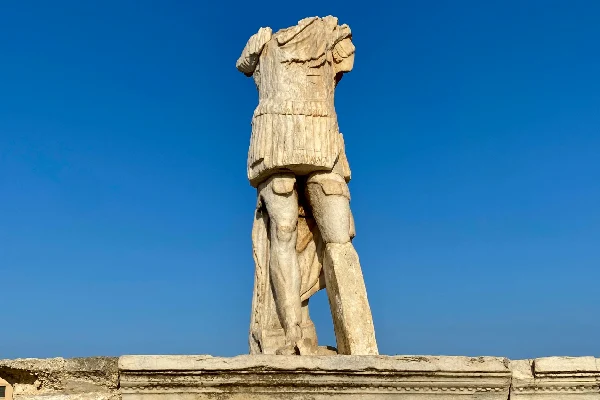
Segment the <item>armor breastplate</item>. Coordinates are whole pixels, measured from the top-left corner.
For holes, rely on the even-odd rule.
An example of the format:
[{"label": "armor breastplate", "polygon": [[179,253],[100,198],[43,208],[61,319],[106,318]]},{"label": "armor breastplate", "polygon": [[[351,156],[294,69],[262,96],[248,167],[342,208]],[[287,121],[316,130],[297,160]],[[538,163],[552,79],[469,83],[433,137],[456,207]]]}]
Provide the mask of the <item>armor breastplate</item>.
[{"label": "armor breastplate", "polygon": [[[302,42],[302,38],[281,45],[279,31],[265,46],[261,54],[254,76],[259,92],[259,103],[252,118],[252,132],[248,157],[248,178],[254,187],[271,174],[283,170],[288,170],[300,175],[316,171],[332,169],[343,145],[340,137],[334,105],[335,73],[332,63],[332,53],[326,34],[319,35],[320,40],[312,49],[319,45],[314,54],[305,54],[306,46],[298,45],[298,41]],[[314,29],[325,30],[319,20],[304,31],[307,37],[314,38]]]}]

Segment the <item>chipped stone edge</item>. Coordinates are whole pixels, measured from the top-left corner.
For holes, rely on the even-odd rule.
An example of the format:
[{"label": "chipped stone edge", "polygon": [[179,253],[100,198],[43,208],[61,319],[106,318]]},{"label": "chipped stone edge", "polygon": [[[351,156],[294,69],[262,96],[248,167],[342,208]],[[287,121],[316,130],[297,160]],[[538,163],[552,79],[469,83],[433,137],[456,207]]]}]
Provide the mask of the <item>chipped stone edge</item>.
[{"label": "chipped stone edge", "polygon": [[600,359],[592,357],[544,357],[535,359],[517,360],[510,361],[512,374],[511,391],[511,397],[517,398],[521,395],[528,396],[537,395],[555,395],[559,396],[569,394],[590,396],[595,399],[600,400]]},{"label": "chipped stone edge", "polygon": [[314,377],[314,382],[304,387],[310,389],[319,386],[336,391],[363,390],[381,392],[429,393],[456,392],[464,394],[486,392],[504,394],[509,398],[527,397],[534,395],[577,395],[600,399],[600,358],[588,357],[545,357],[532,359],[514,360],[498,357],[424,356],[289,356],[245,355],[234,357],[214,357],[205,355],[167,356],[127,356],[118,357],[62,358],[0,360],[0,377],[6,379],[14,388],[14,400],[34,398],[38,396],[57,395],[73,398],[90,395],[98,399],[119,399],[123,393],[169,390],[160,383],[174,373],[178,378],[176,384],[193,391],[205,374],[215,376],[214,387],[232,378],[234,384],[244,387],[243,382],[237,379],[243,375],[256,376],[275,374],[292,386],[308,376]]},{"label": "chipped stone edge", "polygon": [[285,371],[324,371],[328,372],[365,371],[381,372],[392,371],[415,372],[426,372],[487,373],[509,373],[509,359],[497,357],[428,356],[351,356],[347,355],[329,356],[302,356],[244,355],[233,357],[215,357],[202,355],[166,356],[151,355],[133,356],[129,355],[120,357],[119,362],[119,368],[121,372],[130,371],[238,371],[242,370]]},{"label": "chipped stone edge", "polygon": [[122,356],[119,361],[121,376],[121,391],[124,395],[140,393],[185,393],[198,391],[219,393],[223,390],[234,390],[240,393],[293,393],[299,391],[325,393],[439,393],[472,394],[486,392],[505,398],[509,392],[511,376],[508,360],[500,357],[410,356],[284,356],[255,355],[227,358],[204,356]]},{"label": "chipped stone edge", "polygon": [[13,400],[53,395],[82,397],[91,394],[100,399],[116,399],[120,398],[118,361],[118,357],[95,357],[66,359],[58,357],[43,359],[27,358],[0,360],[0,376],[8,382],[13,388]]}]

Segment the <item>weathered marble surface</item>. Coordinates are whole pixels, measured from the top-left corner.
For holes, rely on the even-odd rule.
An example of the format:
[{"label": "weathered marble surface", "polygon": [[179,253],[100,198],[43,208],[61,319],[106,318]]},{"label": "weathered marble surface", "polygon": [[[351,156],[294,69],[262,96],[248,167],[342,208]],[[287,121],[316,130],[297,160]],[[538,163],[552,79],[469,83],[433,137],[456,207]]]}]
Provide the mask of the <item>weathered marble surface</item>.
[{"label": "weathered marble surface", "polygon": [[522,400],[554,400],[558,399],[571,400],[600,400],[600,359],[592,357],[549,357],[527,360],[519,360],[511,361],[511,369],[513,373],[511,393],[511,398]]},{"label": "weathered marble surface", "polygon": [[330,399],[444,399],[561,400],[600,400],[600,359],[592,357],[551,357],[526,360],[512,360],[496,357],[400,356],[309,356],[305,357],[260,355],[226,358],[197,355],[199,356],[122,356],[117,362],[117,358],[49,359],[32,359],[0,360],[0,385],[3,379],[14,389],[14,400],[116,400],[123,397],[127,400],[278,399],[311,400]]},{"label": "weathered marble surface", "polygon": [[13,396],[14,400],[115,400],[121,398],[118,389],[118,358],[114,357],[66,358],[0,360],[0,377],[8,382],[14,391]]},{"label": "weathered marble surface", "polygon": [[333,16],[304,18],[297,25],[274,32],[269,28],[260,28],[247,42],[236,64],[239,71],[254,78],[259,96],[259,102],[254,112],[247,163],[247,174],[251,185],[257,188],[258,197],[252,234],[253,252],[256,269],[249,338],[250,354],[313,355],[335,353],[335,349],[319,346],[315,328],[309,314],[310,297],[319,290],[326,288],[334,321],[337,349],[340,354],[369,355],[378,354],[373,323],[360,263],[351,241],[355,234],[348,186],[350,171],[334,105],[335,88],[344,74],[353,69],[355,51],[350,28]]},{"label": "weathered marble surface", "polygon": [[141,400],[174,398],[181,399],[303,399],[393,399],[398,398],[413,399],[485,399],[504,400],[508,398],[511,376],[507,359],[491,357],[470,357],[372,356],[308,356],[304,357],[259,355],[228,358],[197,356],[125,356],[120,359],[121,389],[124,400]]}]

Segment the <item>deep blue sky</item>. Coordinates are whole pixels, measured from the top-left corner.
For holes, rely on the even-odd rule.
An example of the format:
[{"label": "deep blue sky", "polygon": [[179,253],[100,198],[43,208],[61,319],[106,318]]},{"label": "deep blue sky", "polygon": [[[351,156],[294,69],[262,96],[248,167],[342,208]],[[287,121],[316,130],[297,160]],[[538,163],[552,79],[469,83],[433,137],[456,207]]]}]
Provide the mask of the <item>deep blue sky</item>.
[{"label": "deep blue sky", "polygon": [[[254,83],[235,70],[235,62],[250,35],[263,25],[280,30],[307,16],[334,14],[351,26],[357,51],[355,69],[343,79],[337,91],[336,106],[353,173],[350,187],[358,234],[355,243],[360,255],[382,354],[499,355],[520,358],[554,355],[600,355],[600,23],[600,1],[489,1],[347,2],[300,1],[256,2],[114,1],[3,2],[0,8],[0,306],[4,325],[0,327],[0,358],[171,353],[234,355],[246,352],[253,274],[250,235],[255,193],[246,180],[245,168],[251,116],[258,99]],[[323,344],[334,344],[326,294],[318,293],[311,310]]]}]

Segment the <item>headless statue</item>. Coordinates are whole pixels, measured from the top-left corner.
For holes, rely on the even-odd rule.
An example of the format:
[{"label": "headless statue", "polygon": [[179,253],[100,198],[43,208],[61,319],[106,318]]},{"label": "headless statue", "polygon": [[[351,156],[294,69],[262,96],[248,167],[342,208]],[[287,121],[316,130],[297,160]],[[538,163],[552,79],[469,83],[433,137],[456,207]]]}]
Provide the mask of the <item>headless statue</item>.
[{"label": "headless statue", "polygon": [[[272,33],[271,28],[262,28],[249,39],[236,65],[238,70],[254,78],[259,94],[259,103],[254,112],[247,166],[249,183],[257,188],[258,198],[252,236],[256,268],[250,332],[250,354],[378,354],[372,319],[358,257],[351,241],[355,234],[348,186],[350,170],[345,154],[343,137],[339,131],[334,104],[334,91],[343,74],[352,70],[355,50],[349,26],[339,24],[336,17],[303,19],[295,26]],[[337,349],[318,346],[316,331],[308,313],[308,301],[313,294],[324,287],[327,291],[336,335]]]}]

